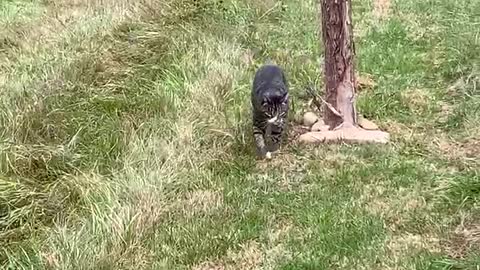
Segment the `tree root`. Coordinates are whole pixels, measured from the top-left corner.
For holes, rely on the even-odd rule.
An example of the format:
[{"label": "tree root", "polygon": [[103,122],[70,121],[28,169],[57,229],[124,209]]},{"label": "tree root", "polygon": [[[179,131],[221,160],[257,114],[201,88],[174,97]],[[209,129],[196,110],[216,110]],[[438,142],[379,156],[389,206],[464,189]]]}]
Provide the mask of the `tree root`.
[{"label": "tree root", "polygon": [[390,137],[389,133],[384,132],[377,130],[366,130],[359,127],[356,127],[350,124],[344,123],[333,130],[317,132],[308,132],[301,135],[298,140],[302,143],[312,144],[331,143],[339,142],[364,144],[367,143],[376,143],[385,144],[389,142]]}]

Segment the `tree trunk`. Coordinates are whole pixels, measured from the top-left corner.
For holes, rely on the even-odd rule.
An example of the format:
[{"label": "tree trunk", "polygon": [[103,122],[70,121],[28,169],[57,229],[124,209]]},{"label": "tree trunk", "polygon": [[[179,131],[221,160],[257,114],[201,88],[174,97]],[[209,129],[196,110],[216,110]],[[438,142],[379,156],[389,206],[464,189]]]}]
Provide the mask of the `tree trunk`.
[{"label": "tree trunk", "polygon": [[325,106],[324,115],[324,121],[332,129],[345,122],[355,126],[357,125],[357,117],[355,107],[355,88],[354,57],[353,30],[351,16],[351,0],[321,0],[321,15],[323,40],[325,51],[325,83],[326,87],[325,96],[325,100],[335,108],[335,113],[329,106]]},{"label": "tree trunk", "polygon": [[351,0],[320,0],[323,41],[325,50],[325,84],[326,86],[323,115],[325,124],[329,126],[329,130],[317,132],[314,131],[303,134],[299,137],[300,142],[309,143],[343,142],[354,143],[387,143],[389,140],[389,134],[378,130],[366,130],[367,126],[362,123],[357,123],[357,117],[355,105],[355,84],[353,30],[351,16]]}]

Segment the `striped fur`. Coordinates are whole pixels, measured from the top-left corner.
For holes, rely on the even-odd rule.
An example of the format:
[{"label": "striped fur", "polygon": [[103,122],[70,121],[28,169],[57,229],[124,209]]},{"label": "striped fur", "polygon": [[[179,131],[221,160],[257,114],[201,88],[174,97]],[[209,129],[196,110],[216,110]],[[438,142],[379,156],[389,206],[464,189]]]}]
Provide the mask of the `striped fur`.
[{"label": "striped fur", "polygon": [[282,69],[276,65],[272,64],[267,64],[258,69],[254,78],[251,96],[253,123],[253,132],[258,156],[265,157],[267,152],[273,152],[278,150],[282,142],[286,130],[289,104],[288,87],[285,75]]}]

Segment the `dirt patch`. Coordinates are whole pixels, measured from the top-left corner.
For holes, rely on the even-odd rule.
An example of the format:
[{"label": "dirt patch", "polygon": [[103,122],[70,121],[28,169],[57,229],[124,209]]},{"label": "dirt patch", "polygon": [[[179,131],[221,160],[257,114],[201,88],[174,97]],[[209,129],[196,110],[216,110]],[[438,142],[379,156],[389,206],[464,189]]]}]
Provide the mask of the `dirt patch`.
[{"label": "dirt patch", "polygon": [[388,18],[391,8],[391,1],[389,0],[374,0],[373,2],[374,6],[374,10],[373,13],[376,18],[385,19],[383,18]]},{"label": "dirt patch", "polygon": [[448,255],[453,258],[460,259],[465,258],[467,254],[473,251],[480,252],[480,220],[461,222],[455,229],[451,234],[448,239],[445,243],[445,249]]},{"label": "dirt patch", "polygon": [[449,160],[457,160],[471,162],[478,162],[478,158],[480,155],[480,141],[474,138],[470,138],[462,141],[457,141],[451,138],[445,137],[447,136],[442,136],[431,141],[430,146],[434,152],[439,152],[440,155]]}]

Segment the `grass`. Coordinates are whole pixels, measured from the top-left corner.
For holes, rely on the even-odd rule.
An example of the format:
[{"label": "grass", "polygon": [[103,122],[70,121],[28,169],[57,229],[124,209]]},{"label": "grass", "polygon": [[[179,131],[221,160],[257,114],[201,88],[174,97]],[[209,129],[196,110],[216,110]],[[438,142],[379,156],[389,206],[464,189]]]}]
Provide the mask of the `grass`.
[{"label": "grass", "polygon": [[386,16],[379,19],[373,2],[365,0],[353,2],[358,74],[371,77],[377,85],[359,94],[358,110],[392,135],[392,143],[386,146],[329,145],[314,147],[289,143],[273,162],[255,162],[250,128],[249,91],[254,70],[270,56],[287,70],[297,116],[305,110],[304,87],[313,82],[321,89],[320,57],[323,50],[317,36],[315,1],[210,0],[199,2],[184,0],[150,1],[11,1],[0,2],[0,98],[0,265],[2,269],[398,269],[476,269],[480,264],[480,185],[478,132],[480,124],[479,15],[479,1],[392,1]]}]

